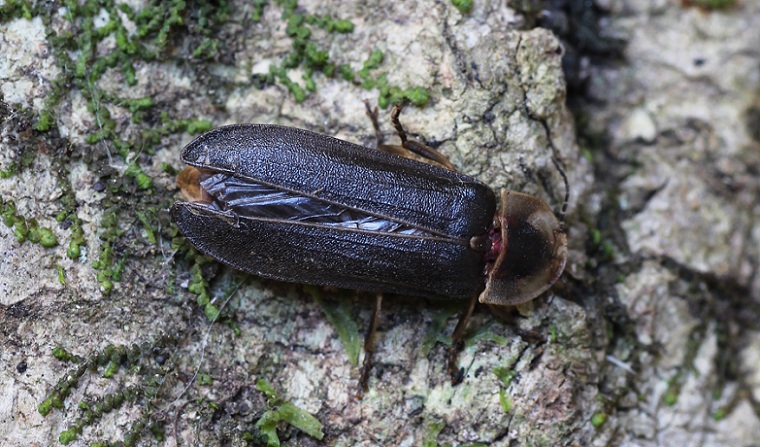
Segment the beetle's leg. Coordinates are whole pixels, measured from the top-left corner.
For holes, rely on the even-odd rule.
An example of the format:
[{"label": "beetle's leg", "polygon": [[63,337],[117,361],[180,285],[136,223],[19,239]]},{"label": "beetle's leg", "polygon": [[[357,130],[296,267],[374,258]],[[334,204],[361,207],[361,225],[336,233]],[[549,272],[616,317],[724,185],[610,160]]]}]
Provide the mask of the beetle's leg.
[{"label": "beetle's leg", "polygon": [[475,307],[478,301],[479,294],[474,294],[467,306],[463,311],[452,335],[452,344],[449,351],[448,366],[452,384],[455,385],[461,382],[463,378],[463,372],[458,365],[458,355],[464,346],[464,333],[468,322],[473,313]]},{"label": "beetle's leg", "polygon": [[399,119],[400,114],[403,108],[403,104],[396,104],[391,112],[391,120],[401,141],[403,148],[420,156],[436,162],[448,169],[454,171],[458,169],[451,163],[447,157],[435,149],[418,141],[408,139],[407,135]]},{"label": "beetle's leg", "polygon": [[364,352],[365,354],[359,380],[359,388],[357,392],[357,396],[360,400],[364,393],[368,388],[368,381],[372,363],[372,359],[375,347],[374,343],[375,335],[378,326],[379,316],[382,305],[383,293],[379,291],[376,296],[375,305],[368,330],[365,337],[364,346]]},{"label": "beetle's leg", "polygon": [[372,109],[368,100],[365,99],[364,103],[365,105],[367,115],[370,119],[372,123],[375,134],[376,144],[375,148],[380,148],[383,144],[383,138],[380,129],[378,119],[378,108],[376,107]]},{"label": "beetle's leg", "polygon": [[456,167],[442,154],[438,151],[420,142],[413,140],[409,140],[407,135],[400,122],[399,116],[403,106],[399,104],[392,109],[391,118],[393,124],[401,141],[402,145],[389,145],[383,144],[383,140],[378,121],[378,110],[376,106],[373,110],[367,100],[365,100],[366,113],[372,122],[375,133],[377,149],[389,153],[406,158],[412,158],[410,152],[424,158],[435,162],[452,171],[457,171]]}]

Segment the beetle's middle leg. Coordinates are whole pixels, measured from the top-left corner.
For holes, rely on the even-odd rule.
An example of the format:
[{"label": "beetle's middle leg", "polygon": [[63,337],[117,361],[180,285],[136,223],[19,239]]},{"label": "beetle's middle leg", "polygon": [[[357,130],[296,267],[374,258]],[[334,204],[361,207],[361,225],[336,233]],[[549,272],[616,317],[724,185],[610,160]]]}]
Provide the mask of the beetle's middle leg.
[{"label": "beetle's middle leg", "polygon": [[473,313],[475,307],[478,301],[479,294],[474,294],[463,311],[452,335],[452,344],[449,350],[448,367],[451,378],[452,384],[455,385],[461,382],[463,378],[463,370],[458,367],[458,358],[459,352],[464,348],[464,334],[469,320]]},{"label": "beetle's middle leg", "polygon": [[372,359],[375,348],[375,337],[382,305],[383,293],[379,291],[376,295],[375,304],[370,323],[365,337],[364,346],[364,354],[365,354],[360,374],[359,384],[359,388],[357,391],[357,396],[360,400],[364,393],[368,388],[368,381],[372,363]]},{"label": "beetle's middle leg", "polygon": [[457,171],[456,167],[453,165],[447,157],[435,149],[418,141],[409,139],[404,129],[399,120],[399,116],[403,108],[401,104],[395,105],[391,112],[391,120],[401,141],[402,145],[391,145],[383,144],[382,135],[379,128],[378,117],[378,108],[372,109],[368,101],[365,100],[366,112],[372,122],[376,138],[376,149],[406,158],[413,158],[410,153],[435,162],[452,171]]}]

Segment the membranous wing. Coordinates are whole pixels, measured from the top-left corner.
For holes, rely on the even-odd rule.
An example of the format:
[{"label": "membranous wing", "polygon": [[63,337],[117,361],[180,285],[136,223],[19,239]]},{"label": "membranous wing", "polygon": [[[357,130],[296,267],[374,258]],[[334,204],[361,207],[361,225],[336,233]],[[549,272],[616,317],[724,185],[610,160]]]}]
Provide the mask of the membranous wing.
[{"label": "membranous wing", "polygon": [[321,200],[314,196],[308,196],[224,173],[217,173],[201,180],[200,185],[213,199],[207,208],[226,213],[234,213],[238,218],[259,219],[268,219],[312,224],[345,229],[420,236],[434,236],[423,229],[351,208]]}]

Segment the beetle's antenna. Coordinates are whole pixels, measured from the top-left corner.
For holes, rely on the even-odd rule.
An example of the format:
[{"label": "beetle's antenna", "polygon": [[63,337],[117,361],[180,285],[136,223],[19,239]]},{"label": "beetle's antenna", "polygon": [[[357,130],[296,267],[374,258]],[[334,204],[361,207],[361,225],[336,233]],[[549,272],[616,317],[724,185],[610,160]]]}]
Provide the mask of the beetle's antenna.
[{"label": "beetle's antenna", "polygon": [[559,217],[560,225],[564,231],[564,226],[566,211],[568,206],[570,193],[569,186],[569,182],[567,176],[556,157],[552,156],[551,159],[554,165],[562,177],[565,185],[565,194],[563,202],[561,209],[559,213]]},{"label": "beetle's antenna", "polygon": [[570,194],[568,178],[556,155],[558,152],[553,140],[551,131],[545,120],[539,120],[545,131],[552,153],[551,159],[554,165],[562,177],[565,185],[565,194],[562,206],[558,216],[562,230],[564,231],[565,216],[569,201]]}]

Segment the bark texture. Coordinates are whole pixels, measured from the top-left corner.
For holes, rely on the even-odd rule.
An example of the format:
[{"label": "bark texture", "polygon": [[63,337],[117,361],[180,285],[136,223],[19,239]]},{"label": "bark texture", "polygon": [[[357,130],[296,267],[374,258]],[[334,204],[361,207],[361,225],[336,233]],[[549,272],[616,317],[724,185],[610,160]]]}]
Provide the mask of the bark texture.
[{"label": "bark texture", "polygon": [[[353,32],[335,33],[314,24],[299,34],[298,19],[282,19],[289,8],[274,2],[259,11],[249,2],[233,2],[213,35],[198,33],[205,3],[189,2],[180,24],[173,23],[161,58],[133,60],[134,86],[122,59],[93,82],[54,86],[63,69],[60,53],[106,55],[125,44],[115,35],[91,45],[79,38],[76,48],[57,48],[55,37],[81,33],[86,25],[63,7],[0,17],[0,44],[5,60],[0,66],[0,169],[15,168],[0,179],[4,216],[23,217],[24,225],[0,227],[0,435],[6,446],[129,441],[136,432],[143,445],[264,445],[276,435],[282,445],[683,446],[750,445],[760,439],[760,335],[760,69],[760,5],[746,0],[723,10],[704,10],[674,2],[611,2],[599,3],[610,12],[610,29],[628,42],[621,60],[589,67],[588,96],[578,104],[576,121],[567,109],[561,42],[545,29],[525,30],[530,21],[503,2],[477,1],[465,15],[448,2],[301,2],[291,13],[352,21]],[[570,257],[562,286],[502,319],[478,307],[460,361],[465,371],[464,383],[452,388],[446,370],[446,341],[456,322],[457,304],[397,297],[386,298],[380,322],[374,366],[363,401],[353,398],[359,371],[352,353],[370,317],[372,296],[259,280],[202,259],[173,236],[167,208],[178,196],[173,173],[161,164],[180,169],[179,151],[193,136],[175,130],[144,137],[168,120],[206,119],[214,125],[253,122],[292,125],[373,147],[375,137],[362,100],[376,101],[382,86],[367,90],[361,69],[375,49],[385,56],[367,72],[403,89],[421,85],[431,96],[425,108],[407,107],[401,118],[409,135],[432,142],[462,171],[492,185],[535,194],[558,210],[566,191],[551,158],[559,160],[569,178],[571,193],[567,217]],[[330,63],[352,67],[353,81],[320,73],[316,65],[285,69],[288,78],[306,88],[311,78],[317,89],[296,102],[298,89],[267,77],[293,50],[298,39],[328,53]],[[136,20],[104,3],[91,21],[97,30],[118,17],[129,37],[137,34]],[[19,227],[51,230],[59,244],[51,249],[18,237]],[[109,139],[89,136],[111,127],[126,141],[143,143],[124,149]],[[54,346],[81,357],[78,364],[53,358]],[[67,254],[77,227],[81,229],[81,257]],[[388,143],[396,138],[385,111],[379,121]],[[38,116],[52,107],[53,125],[42,133]],[[196,304],[205,292],[215,307]],[[192,50],[214,46],[210,58]],[[208,322],[215,309],[222,309],[218,323]],[[150,107],[125,100],[151,98]],[[97,407],[92,421],[77,422]],[[50,102],[51,92],[62,92],[60,101]],[[149,5],[130,1],[135,11]]]}]

